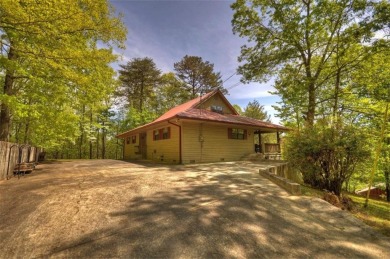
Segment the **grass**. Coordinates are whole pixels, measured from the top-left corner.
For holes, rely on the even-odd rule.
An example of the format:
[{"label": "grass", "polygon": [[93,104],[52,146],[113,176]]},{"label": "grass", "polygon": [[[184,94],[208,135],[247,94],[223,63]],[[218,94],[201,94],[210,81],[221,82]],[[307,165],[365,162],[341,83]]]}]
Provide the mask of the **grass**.
[{"label": "grass", "polygon": [[[370,199],[366,208],[364,206],[365,201],[365,197],[359,196],[349,193],[345,193],[348,197],[352,199],[353,203],[353,209],[349,212],[357,218],[361,220],[368,225],[372,227],[383,234],[390,237],[390,203],[383,200],[378,200]],[[303,185],[301,187],[302,195],[320,198],[323,198],[324,192],[320,190],[316,189]]]},{"label": "grass", "polygon": [[383,200],[378,200],[370,199],[366,208],[364,206],[365,201],[365,197],[349,194],[349,196],[353,201],[355,206],[353,211],[352,209],[352,214],[367,224],[371,226],[387,236],[390,236],[390,203]]}]

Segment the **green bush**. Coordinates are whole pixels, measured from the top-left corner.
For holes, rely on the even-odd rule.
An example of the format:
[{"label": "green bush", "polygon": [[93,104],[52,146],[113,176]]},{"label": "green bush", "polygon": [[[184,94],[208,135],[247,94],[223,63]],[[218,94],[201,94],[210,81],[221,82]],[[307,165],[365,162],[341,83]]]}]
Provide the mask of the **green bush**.
[{"label": "green bush", "polygon": [[306,128],[300,132],[296,132],[289,135],[286,145],[286,159],[290,162],[291,166],[299,170],[302,174],[304,182],[316,188],[327,190],[336,194],[340,195],[342,184],[351,177],[357,164],[362,162],[368,158],[370,154],[368,149],[365,135],[358,129],[352,126],[340,126],[337,128],[317,124],[311,128]]}]

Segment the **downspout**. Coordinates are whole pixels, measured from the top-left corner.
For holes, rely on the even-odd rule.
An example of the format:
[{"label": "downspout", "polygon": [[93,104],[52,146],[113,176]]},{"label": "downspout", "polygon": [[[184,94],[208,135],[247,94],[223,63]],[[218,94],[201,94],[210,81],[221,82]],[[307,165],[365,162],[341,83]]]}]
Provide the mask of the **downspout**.
[{"label": "downspout", "polygon": [[182,133],[181,126],[177,124],[173,123],[168,120],[168,123],[178,127],[179,129],[179,164],[182,164]]}]

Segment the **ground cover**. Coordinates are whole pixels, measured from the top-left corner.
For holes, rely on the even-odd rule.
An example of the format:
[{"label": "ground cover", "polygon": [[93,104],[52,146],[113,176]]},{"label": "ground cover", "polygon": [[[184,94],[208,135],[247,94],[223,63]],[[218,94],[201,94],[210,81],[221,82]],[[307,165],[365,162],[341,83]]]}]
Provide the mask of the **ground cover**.
[{"label": "ground cover", "polygon": [[366,224],[371,226],[379,231],[384,234],[390,237],[390,203],[383,200],[378,200],[370,199],[367,208],[364,207],[365,197],[350,194],[349,196],[353,201],[355,205],[352,211],[353,215],[365,222]]},{"label": "ground cover", "polygon": [[[390,237],[390,203],[383,200],[370,199],[367,207],[364,207],[365,197],[360,196],[350,193],[345,192],[342,194],[349,197],[353,202],[353,208],[349,212],[357,218],[361,220],[368,225],[372,227],[383,234]],[[324,191],[320,190],[305,185],[301,185],[303,196],[308,196],[320,198],[324,198]]]}]

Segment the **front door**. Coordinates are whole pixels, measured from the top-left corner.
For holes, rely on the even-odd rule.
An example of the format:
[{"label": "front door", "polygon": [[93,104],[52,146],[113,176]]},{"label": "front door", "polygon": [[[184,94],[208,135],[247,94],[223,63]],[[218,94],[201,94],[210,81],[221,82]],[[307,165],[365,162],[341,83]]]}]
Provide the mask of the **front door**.
[{"label": "front door", "polygon": [[146,159],[147,158],[147,154],[146,137],[146,132],[143,132],[139,134],[139,139],[140,141],[139,146],[139,150],[141,154],[142,158],[142,159]]}]

